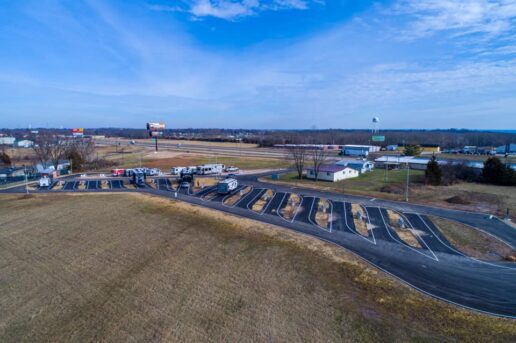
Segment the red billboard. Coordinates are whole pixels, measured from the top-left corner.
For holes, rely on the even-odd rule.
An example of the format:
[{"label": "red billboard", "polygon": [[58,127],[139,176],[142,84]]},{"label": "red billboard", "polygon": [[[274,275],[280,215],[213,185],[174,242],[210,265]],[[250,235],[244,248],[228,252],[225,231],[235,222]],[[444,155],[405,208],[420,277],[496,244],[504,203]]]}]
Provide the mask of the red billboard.
[{"label": "red billboard", "polygon": [[82,128],[73,128],[72,130],[72,134],[74,137],[83,136],[84,134],[84,129]]}]

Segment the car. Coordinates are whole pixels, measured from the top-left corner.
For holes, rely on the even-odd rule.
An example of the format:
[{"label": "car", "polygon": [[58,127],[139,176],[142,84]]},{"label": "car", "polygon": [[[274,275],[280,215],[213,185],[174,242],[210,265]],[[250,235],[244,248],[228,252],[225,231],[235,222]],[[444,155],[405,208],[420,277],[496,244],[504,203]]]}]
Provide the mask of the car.
[{"label": "car", "polygon": [[130,140],[129,143],[131,145],[135,145],[136,143],[134,140]]},{"label": "car", "polygon": [[238,172],[239,170],[239,168],[234,166],[230,166],[226,168],[225,171],[228,172]]},{"label": "car", "polygon": [[226,178],[228,179],[232,178],[236,178],[237,175],[232,173],[228,174],[227,174]]},{"label": "car", "polygon": [[181,181],[180,188],[188,188],[190,187],[190,183],[186,181],[183,181],[182,183]]}]

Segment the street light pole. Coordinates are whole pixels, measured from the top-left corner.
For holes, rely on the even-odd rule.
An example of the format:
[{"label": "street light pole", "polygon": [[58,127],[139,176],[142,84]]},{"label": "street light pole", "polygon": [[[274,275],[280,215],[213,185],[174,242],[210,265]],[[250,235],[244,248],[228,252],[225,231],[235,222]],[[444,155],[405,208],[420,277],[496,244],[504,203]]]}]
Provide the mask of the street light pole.
[{"label": "street light pole", "polygon": [[407,165],[406,184],[405,197],[405,201],[408,202],[409,200],[409,187],[410,169],[409,164],[407,161]]}]

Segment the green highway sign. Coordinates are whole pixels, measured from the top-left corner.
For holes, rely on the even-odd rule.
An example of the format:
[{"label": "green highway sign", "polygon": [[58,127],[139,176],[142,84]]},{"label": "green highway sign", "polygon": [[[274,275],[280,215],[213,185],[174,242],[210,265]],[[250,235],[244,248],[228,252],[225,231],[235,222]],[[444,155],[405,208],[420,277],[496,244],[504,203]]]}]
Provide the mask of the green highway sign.
[{"label": "green highway sign", "polygon": [[375,142],[384,142],[385,140],[385,136],[372,136],[372,141]]}]

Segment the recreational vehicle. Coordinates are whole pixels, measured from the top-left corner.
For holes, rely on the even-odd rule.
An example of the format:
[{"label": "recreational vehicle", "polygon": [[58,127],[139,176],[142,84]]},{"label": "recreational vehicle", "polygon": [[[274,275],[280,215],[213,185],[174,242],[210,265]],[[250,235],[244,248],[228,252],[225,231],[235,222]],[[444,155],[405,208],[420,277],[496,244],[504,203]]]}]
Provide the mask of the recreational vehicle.
[{"label": "recreational vehicle", "polygon": [[205,164],[203,165],[197,166],[197,174],[204,175],[215,174],[219,174],[223,172],[224,170],[224,164]]},{"label": "recreational vehicle", "polygon": [[220,194],[227,194],[235,190],[238,186],[238,180],[229,178],[218,182],[217,187],[217,193]]}]

